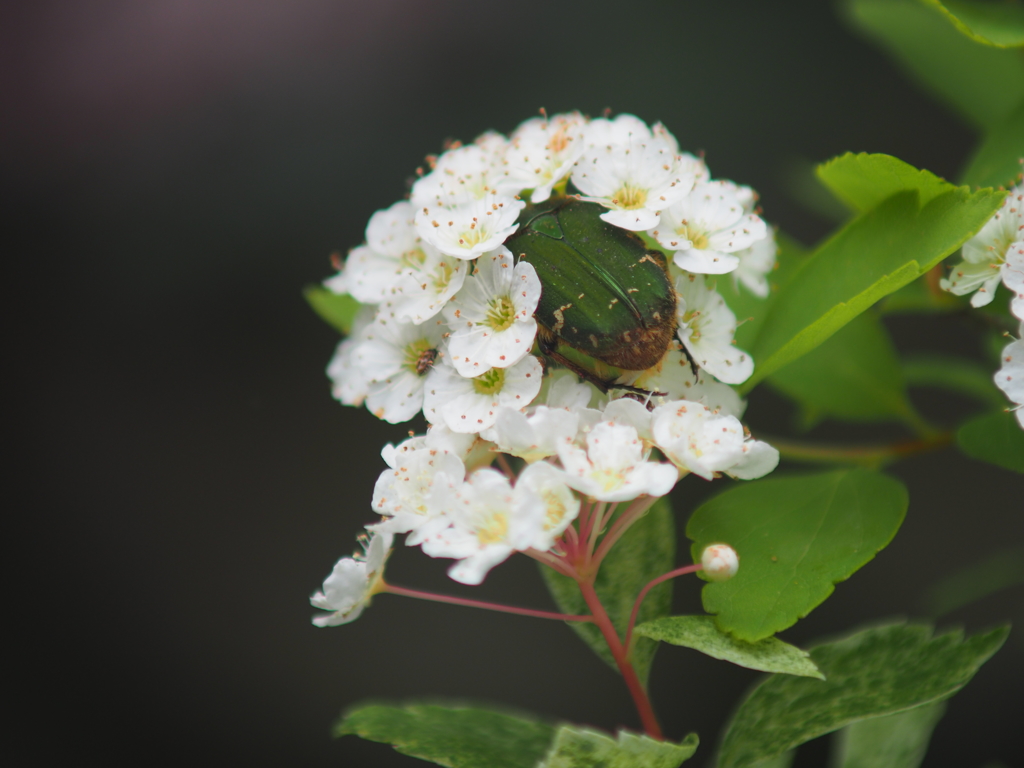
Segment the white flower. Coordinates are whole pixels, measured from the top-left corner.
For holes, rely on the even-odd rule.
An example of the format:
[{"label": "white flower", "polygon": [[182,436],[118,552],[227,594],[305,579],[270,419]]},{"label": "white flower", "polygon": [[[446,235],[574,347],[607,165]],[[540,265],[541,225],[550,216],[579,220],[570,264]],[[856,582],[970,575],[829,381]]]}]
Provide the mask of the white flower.
[{"label": "white flower", "polygon": [[369,221],[366,231],[366,244],[352,250],[346,260],[343,271],[336,277],[325,281],[325,286],[336,293],[348,293],[363,303],[375,304],[383,301],[391,294],[398,276],[403,269],[423,262],[426,258],[426,252],[434,250],[427,245],[426,249],[417,234],[414,224],[414,209],[410,203],[402,201],[394,204],[388,209],[375,212]]},{"label": "white flower", "polygon": [[483,198],[455,206],[449,206],[437,203],[423,205],[417,210],[415,218],[416,228],[423,240],[447,255],[469,260],[496,249],[517,229],[516,219],[526,202],[508,196],[490,194]]},{"label": "white flower", "polygon": [[677,305],[677,316],[679,323],[678,336],[696,363],[725,384],[739,384],[746,380],[753,372],[754,363],[750,355],[734,346],[736,318],[719,293],[708,287],[704,278],[698,275],[688,274],[677,279],[676,288],[679,298]]},{"label": "white flower", "polygon": [[355,362],[355,352],[363,340],[374,319],[374,311],[372,307],[362,307],[356,316],[349,336],[339,343],[326,371],[332,382],[332,396],[345,405],[360,406],[369,392],[369,379]]},{"label": "white flower", "polygon": [[468,278],[462,289],[444,308],[443,313],[452,330],[447,344],[451,363],[462,376],[472,377],[483,373],[492,367],[506,368],[520,361],[531,349],[537,330],[537,324],[533,316],[541,295],[541,284],[534,267],[524,260],[515,265],[510,251],[503,246],[477,260],[474,274]]},{"label": "white flower", "polygon": [[543,551],[549,550],[555,542],[578,515],[580,507],[580,500],[568,486],[565,472],[546,462],[538,461],[521,472],[516,481],[515,493],[532,493],[543,503],[544,515],[539,528],[530,541],[530,547]]},{"label": "white flower", "polygon": [[494,425],[500,408],[505,406],[520,410],[529,405],[539,392],[543,375],[542,366],[536,357],[529,354],[511,368],[492,368],[488,372],[473,378],[464,378],[444,359],[435,366],[437,377],[431,379],[431,385],[425,389],[424,414],[431,423],[444,423],[454,432],[477,433]]},{"label": "white flower", "polygon": [[593,498],[603,501],[623,501],[637,498],[642,495],[661,496],[669,492],[678,478],[678,472],[672,465],[646,461],[643,443],[634,427],[602,421],[586,434],[587,451],[572,444],[559,445],[559,457],[568,477],[567,483],[573,488]]},{"label": "white flower", "polygon": [[432,557],[446,557],[461,560],[449,570],[449,576],[459,582],[473,585],[480,584],[490,569],[507,558],[513,551],[529,549],[542,529],[547,511],[545,503],[536,493],[513,490],[504,475],[492,469],[480,469],[473,473],[467,481],[458,489],[449,527],[435,533],[421,544],[423,551]]},{"label": "white flower", "polygon": [[590,383],[581,382],[574,372],[563,370],[555,370],[545,377],[546,393],[542,393],[548,406],[552,408],[561,408],[573,411],[588,408],[596,395],[600,395],[599,391]]},{"label": "white flower", "polygon": [[1018,423],[1024,428],[1024,322],[1022,322],[1019,329],[1020,338],[1005,347],[1001,356],[1002,364],[994,378],[997,385],[1016,406],[1014,409]]},{"label": "white flower", "polygon": [[769,229],[766,237],[757,241],[751,246],[733,254],[739,259],[739,266],[731,273],[734,284],[742,284],[752,293],[761,298],[766,298],[771,290],[766,276],[775,268],[778,249],[774,231]]},{"label": "white flower", "polygon": [[390,468],[381,473],[375,485],[372,504],[373,509],[388,519],[367,528],[386,533],[410,533],[406,545],[415,545],[434,530],[448,524],[444,516],[452,510],[453,492],[464,481],[465,471],[461,458],[451,451],[429,446],[427,438],[421,436],[409,439],[396,447],[388,443],[380,454]]},{"label": "white flower", "polygon": [[1000,209],[982,228],[977,234],[966,242],[962,249],[963,261],[953,267],[949,278],[939,281],[942,288],[956,295],[964,295],[976,291],[970,300],[973,307],[984,306],[991,302],[1002,275],[1001,268],[1011,248],[1018,241],[1024,241],[1024,186],[1019,186],[1010,190]]},{"label": "white flower", "polygon": [[573,440],[578,430],[579,415],[564,409],[541,406],[534,407],[529,415],[513,408],[499,408],[495,426],[484,432],[483,436],[495,443],[502,452],[519,457],[530,463],[556,454],[558,443]]},{"label": "white flower", "polygon": [[[592,119],[587,123],[585,135],[585,143],[588,148],[604,148],[636,142],[643,142],[649,140],[653,137],[653,133],[644,121],[633,115],[624,112],[613,119],[603,118]],[[665,129],[664,134],[658,139],[674,150],[678,145],[673,137]]]},{"label": "white flower", "polygon": [[709,580],[718,582],[730,579],[737,573],[739,565],[738,555],[732,547],[726,544],[714,544],[706,547],[702,553],[701,561],[704,574]]},{"label": "white flower", "polygon": [[422,244],[423,259],[410,264],[397,277],[393,284],[389,299],[391,310],[397,317],[419,324],[437,315],[445,305],[462,287],[469,270],[468,262],[462,259],[443,254],[428,244]]},{"label": "white flower", "polygon": [[715,413],[702,404],[681,400],[657,407],[652,414],[652,433],[656,444],[673,463],[710,481],[717,472],[724,472],[740,479],[750,479],[762,476],[773,470],[778,462],[778,451],[765,443],[747,438],[742,424],[733,416]]},{"label": "white flower", "polygon": [[415,182],[411,192],[412,204],[416,207],[439,205],[446,206],[457,206],[493,195],[504,178],[503,160],[508,140],[493,131],[480,136],[474,144],[450,149],[438,157],[432,171]]},{"label": "white flower", "polygon": [[315,625],[321,627],[341,625],[356,620],[373,595],[380,591],[383,585],[383,567],[391,548],[393,536],[386,533],[374,533],[367,544],[366,536],[360,537],[365,553],[339,559],[331,573],[323,583],[323,590],[316,593],[309,600],[314,607],[333,612],[326,615],[317,615],[312,620]]},{"label": "white flower", "polygon": [[511,136],[510,145],[505,155],[507,187],[503,185],[502,190],[510,194],[515,194],[524,189],[532,189],[531,202],[539,204],[550,197],[553,187],[568,176],[574,164],[585,148],[583,137],[585,122],[580,114],[574,112],[549,118],[535,118],[522,123]]},{"label": "white flower", "polygon": [[[699,161],[676,154],[673,144],[660,136],[653,136],[641,122],[631,116],[622,115],[614,121],[593,121],[588,125],[587,150],[576,163],[572,176],[573,183],[584,195],[583,199],[600,204],[610,209],[600,217],[610,224],[634,231],[648,230],[657,226],[660,212],[691,191],[701,169]],[[608,134],[608,143],[602,145],[593,143],[603,134]],[[620,120],[625,133],[619,127]]]},{"label": "white flower", "polygon": [[754,214],[746,212],[741,202],[728,187],[719,183],[699,184],[684,197],[662,210],[660,222],[650,233],[662,246],[675,252],[674,261],[677,266],[690,272],[706,274],[721,274],[734,271],[741,262],[735,254],[767,236],[767,229],[764,221]]},{"label": "white flower", "polygon": [[1019,319],[1024,320],[1024,239],[1012,244],[1006,253],[1005,260],[1000,269],[1002,282],[1013,295],[1011,302],[1011,311]]}]

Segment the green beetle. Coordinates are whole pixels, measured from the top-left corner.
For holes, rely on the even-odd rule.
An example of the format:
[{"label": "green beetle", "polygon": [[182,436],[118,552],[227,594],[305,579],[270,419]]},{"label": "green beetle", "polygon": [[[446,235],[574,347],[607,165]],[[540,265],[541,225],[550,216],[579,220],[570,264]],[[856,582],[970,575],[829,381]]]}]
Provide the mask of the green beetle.
[{"label": "green beetle", "polygon": [[539,324],[538,339],[540,351],[606,391],[617,376],[580,360],[581,355],[562,349],[562,345],[597,361],[622,370],[642,370],[658,365],[675,337],[677,299],[664,254],[649,248],[638,235],[600,220],[604,207],[570,197],[560,197],[526,207],[518,218],[519,229],[504,242],[517,260],[524,260],[535,267],[543,289],[535,317]]}]

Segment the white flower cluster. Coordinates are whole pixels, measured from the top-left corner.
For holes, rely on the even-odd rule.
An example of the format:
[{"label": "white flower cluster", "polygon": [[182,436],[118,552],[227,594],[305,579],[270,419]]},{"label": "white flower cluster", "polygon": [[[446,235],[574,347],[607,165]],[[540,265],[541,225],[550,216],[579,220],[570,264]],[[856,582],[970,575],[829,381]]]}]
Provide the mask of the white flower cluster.
[{"label": "white flower cluster", "polygon": [[[993,300],[1000,281],[1011,293],[1010,311],[1022,322],[1019,334],[1024,338],[1024,183],[1011,189],[1000,209],[962,249],[963,260],[952,268],[949,278],[939,281],[942,288],[956,295],[965,295],[973,292],[970,304],[975,307],[985,306]],[[1017,420],[1024,429],[1024,342],[1018,339],[1004,349],[1002,366],[995,375],[995,382],[1015,405]]]},{"label": "white flower cluster", "polygon": [[[752,375],[753,359],[733,344],[736,318],[707,276],[729,273],[755,295],[765,297],[776,254],[773,234],[754,210],[756,196],[751,189],[712,178],[703,160],[680,151],[676,140],[661,124],[650,127],[632,115],[590,120],[574,113],[527,120],[508,137],[488,132],[469,145],[453,147],[432,161],[432,169],[414,183],[409,198],[371,216],[364,244],[351,252],[339,274],[324,283],[335,293],[348,293],[364,306],[328,368],[335,397],[348,406],[364,404],[378,417],[392,423],[406,422],[422,411],[430,426],[427,433],[383,450],[388,468],[377,481],[372,507],[385,518],[368,529],[380,535],[400,534],[431,556],[457,559],[449,575],[463,583],[480,584],[489,569],[516,551],[550,551],[578,514],[582,498],[611,503],[667,494],[683,473],[710,479],[722,473],[739,478],[757,478],[775,469],[779,453],[766,444],[752,439],[739,420],[745,405],[731,387]],[[668,277],[677,292],[676,338],[657,365],[645,371],[626,371],[614,382],[583,380],[543,356],[535,316],[544,288],[534,267],[504,246],[525,206],[565,196],[605,208],[600,218],[612,226],[645,233],[647,243],[668,253]],[[526,464],[516,479],[489,466],[499,453],[519,458]]]}]

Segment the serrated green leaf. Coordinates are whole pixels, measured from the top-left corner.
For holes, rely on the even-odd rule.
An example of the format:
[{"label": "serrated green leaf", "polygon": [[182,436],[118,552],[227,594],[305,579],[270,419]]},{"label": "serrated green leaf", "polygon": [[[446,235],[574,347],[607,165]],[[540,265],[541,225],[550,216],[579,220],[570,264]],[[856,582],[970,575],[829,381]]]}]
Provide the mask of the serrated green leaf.
[{"label": "serrated green leaf", "polygon": [[965,640],[959,630],[934,637],[930,626],[910,624],[896,624],[861,631],[849,637],[811,649],[811,657],[827,678],[823,681],[787,676],[772,676],[756,687],[735,713],[723,740],[719,757],[719,768],[743,768],[780,754],[807,741],[866,718],[883,716],[925,705],[951,696],[971,679],[981,665],[999,649],[1009,633],[1006,626]]},{"label": "serrated green leaf", "polygon": [[986,189],[972,193],[966,187],[950,188],[920,208],[916,189],[896,194],[856,218],[816,250],[775,298],[751,352],[757,366],[740,391],[748,391],[759,381],[821,344],[840,328],[883,297],[918,278],[976,233],[999,207],[1006,193]]},{"label": "serrated green leaf", "polygon": [[906,359],[903,364],[903,376],[907,385],[913,387],[932,387],[964,395],[990,406],[1001,407],[1005,405],[1005,398],[995,385],[991,370],[972,360],[953,356],[933,355],[920,355]]},{"label": "serrated green leaf", "polygon": [[939,14],[915,0],[853,0],[846,5],[847,16],[852,25],[886,49],[909,74],[936,97],[958,111],[969,123],[980,128],[994,126],[1006,116],[1024,96],[1024,61],[1017,51],[980,45],[962,35]]},{"label": "serrated green leaf", "polygon": [[[596,592],[621,638],[625,635],[633,605],[641,589],[653,579],[671,570],[675,565],[675,528],[668,497],[663,497],[615,543],[603,561],[594,585]],[[541,565],[542,574],[556,603],[562,612],[579,615],[589,612],[575,581]],[[645,598],[638,615],[638,623],[669,615],[671,611],[672,588],[670,580],[652,589]],[[658,643],[642,637],[631,645],[630,659],[641,681],[646,682]],[[618,668],[599,629],[592,623],[573,622],[571,626],[593,650],[614,669]]]},{"label": "serrated green leaf", "polygon": [[838,331],[823,344],[784,367],[767,379],[769,385],[797,402],[803,407],[824,416],[851,421],[894,420],[915,421],[917,417],[908,397],[897,352],[885,328],[875,314],[868,312],[859,316]]},{"label": "serrated green leaf", "polygon": [[848,152],[816,167],[818,177],[832,193],[854,211],[863,212],[875,207],[894,195],[909,190],[917,190],[921,206],[954,188],[950,184],[926,170],[920,170],[890,155]]},{"label": "serrated green leaf", "polygon": [[1013,413],[1003,412],[993,412],[974,418],[962,426],[957,433],[957,444],[966,455],[1014,471],[1024,473],[1024,432]]},{"label": "serrated green leaf", "polygon": [[658,741],[647,736],[619,730],[615,739],[604,733],[565,725],[558,730],[550,752],[546,758],[537,768],[676,768],[693,755],[697,749],[699,741],[696,734],[690,734],[680,743]]},{"label": "serrated green leaf", "polygon": [[1024,583],[1024,546],[1019,546],[994,553],[980,562],[955,570],[929,588],[925,600],[926,611],[934,618],[939,617],[983,598],[1002,589]]},{"label": "serrated green leaf", "polygon": [[810,660],[807,652],[773,637],[769,637],[755,643],[749,643],[735,638],[719,629],[712,616],[670,616],[639,625],[635,629],[636,634],[675,645],[692,648],[712,657],[730,662],[750,669],[823,679],[821,673]]},{"label": "serrated green leaf", "polygon": [[555,735],[555,726],[541,721],[479,708],[442,706],[425,704],[411,704],[406,706],[360,705],[346,712],[333,730],[335,736],[356,735],[368,740],[390,744],[400,753],[430,761],[449,768],[534,768],[547,752]]},{"label": "serrated green leaf", "polygon": [[321,319],[344,335],[348,335],[351,330],[354,319],[362,305],[358,301],[348,294],[336,294],[320,286],[309,286],[304,291],[304,296],[311,307]]},{"label": "serrated green leaf", "polygon": [[854,469],[756,481],[737,485],[701,505],[690,518],[685,532],[693,542],[692,555],[697,563],[704,548],[713,543],[729,543],[740,556],[740,571],[728,581],[705,584],[702,594],[704,609],[715,615],[718,627],[744,641],[757,642],[790,626],[831,595],[835,584],[848,578],[890,542],[903,520],[908,504],[907,492],[899,481],[869,469]]},{"label": "serrated green leaf", "polygon": [[959,0],[921,0],[936,9],[962,33],[978,43],[1000,48],[1024,46],[1024,6],[1011,0],[1007,2],[963,2]]},{"label": "serrated green leaf", "polygon": [[840,730],[833,747],[834,751],[830,764],[835,768],[917,768],[925,756],[932,732],[945,711],[945,704],[940,701],[890,715],[857,721]]},{"label": "serrated green leaf", "polygon": [[962,183],[982,187],[1009,187],[1014,185],[1024,169],[1021,164],[1021,160],[1024,156],[1024,100],[1013,111],[989,130],[971,158],[962,178]]}]

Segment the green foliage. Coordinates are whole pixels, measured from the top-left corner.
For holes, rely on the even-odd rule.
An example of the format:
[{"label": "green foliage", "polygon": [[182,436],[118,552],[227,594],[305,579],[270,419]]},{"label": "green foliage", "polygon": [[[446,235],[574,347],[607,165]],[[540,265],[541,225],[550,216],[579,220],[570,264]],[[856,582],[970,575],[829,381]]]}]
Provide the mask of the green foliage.
[{"label": "green foliage", "polygon": [[361,306],[359,302],[348,294],[336,294],[320,286],[309,286],[304,291],[304,296],[309,304],[320,318],[344,335],[349,335],[354,319]]},{"label": "green foliage", "polygon": [[925,4],[933,7],[945,16],[962,33],[977,42],[995,47],[1017,47],[1024,46],[1024,6],[1014,2],[971,1],[957,0],[922,0]]},{"label": "green foliage", "polygon": [[957,433],[957,443],[961,450],[970,457],[1018,472],[1024,473],[1024,431],[1020,427],[1013,413],[1000,411],[986,414],[975,418],[963,425]]},{"label": "green foliage", "polygon": [[[675,564],[675,529],[669,500],[665,497],[658,500],[644,516],[632,525],[610,550],[601,565],[594,587],[620,637],[624,638],[632,608],[640,591],[648,582],[672,569]],[[541,572],[561,612],[572,614],[589,613],[576,582],[542,565]],[[670,615],[672,593],[671,580],[652,589],[645,598],[638,615],[638,623]],[[599,629],[592,623],[573,622],[571,626],[593,650],[614,669],[618,668]],[[641,637],[630,649],[630,659],[641,681],[646,681],[658,643]]]},{"label": "green foliage", "polygon": [[1005,405],[1006,399],[994,384],[991,370],[971,360],[952,356],[932,355],[919,355],[906,360],[903,365],[903,376],[907,385],[913,387],[932,387],[967,396],[986,405],[1000,408]]},{"label": "green foliage", "polygon": [[965,640],[958,630],[932,638],[932,628],[924,625],[898,624],[863,630],[849,637],[811,649],[811,657],[827,678],[823,681],[776,674],[759,685],[739,707],[723,739],[719,757],[719,768],[741,768],[771,758],[807,741],[863,719],[905,711],[949,697],[969,681],[981,665],[1004,643],[1009,630],[1004,627]]},{"label": "green foliage", "polygon": [[972,156],[963,175],[962,182],[974,186],[988,187],[1012,186],[1023,171],[1020,161],[1024,156],[1024,101],[1021,101],[1012,112],[991,128]]},{"label": "green foliage", "polygon": [[835,758],[832,764],[837,768],[917,768],[925,756],[932,732],[945,711],[945,704],[940,701],[890,715],[857,721],[840,730],[834,743]]},{"label": "green foliage", "polygon": [[1008,115],[1024,96],[1024,60],[1017,51],[980,45],[960,33],[938,13],[915,0],[852,0],[846,4],[847,16],[851,24],[890,52],[906,71],[935,96],[956,110],[971,124],[979,128],[995,126]]},{"label": "green foliage", "polygon": [[773,374],[767,381],[771,386],[799,403],[806,410],[816,415],[852,421],[866,421],[891,419],[913,421],[917,418],[908,397],[899,358],[887,331],[875,314],[868,312],[855,318],[821,345]]},{"label": "green foliage", "polygon": [[619,730],[615,740],[606,734],[564,724],[558,731],[548,757],[536,768],[676,768],[694,754],[699,742],[696,734],[690,734],[679,744],[666,741],[658,741],[646,736]]},{"label": "green foliage", "polygon": [[852,210],[858,212],[867,211],[877,206],[893,195],[909,190],[917,190],[920,204],[924,205],[953,188],[953,186],[926,170],[920,170],[894,157],[884,154],[846,153],[818,166],[816,172],[819,178],[833,194]]},{"label": "green foliage", "polygon": [[931,617],[939,617],[972,603],[1002,589],[1024,583],[1024,545],[994,553],[980,562],[953,572],[932,586],[925,597],[925,607]]},{"label": "green foliage", "polygon": [[773,637],[766,638],[755,643],[743,642],[718,629],[713,618],[709,616],[671,616],[645,623],[634,628],[636,634],[672,644],[691,648],[717,659],[725,660],[750,669],[823,679],[820,672],[810,659],[807,652]]},{"label": "green foliage", "polygon": [[345,713],[334,729],[334,736],[353,734],[369,740],[393,745],[398,752],[452,768],[534,768],[547,751],[555,734],[555,727],[547,723],[494,711],[469,707],[453,707],[424,704],[413,704],[405,706],[367,705],[358,706]]},{"label": "green foliage", "polygon": [[[898,178],[903,183],[919,184],[894,194],[859,215],[815,251],[777,293],[751,351],[757,364],[753,376],[743,385],[743,391],[813,349],[878,300],[920,277],[977,232],[998,208],[1005,193],[986,190],[971,193],[968,188],[945,184],[937,194],[934,176],[908,172]],[[912,168],[883,155],[850,156],[851,162],[829,164],[830,187],[843,189],[847,199],[867,202],[873,198],[865,191],[868,181],[882,185],[887,193],[894,187],[893,174],[874,171]],[[864,179],[855,173],[862,169]]]},{"label": "green foliage", "polygon": [[899,481],[868,469],[854,469],[756,481],[735,486],[699,506],[686,527],[696,562],[705,546],[722,541],[731,545],[740,556],[740,571],[728,581],[706,584],[702,592],[705,611],[715,614],[718,627],[747,642],[757,642],[796,623],[831,594],[835,584],[846,579],[889,543],[903,521],[908,503],[907,491]]}]

